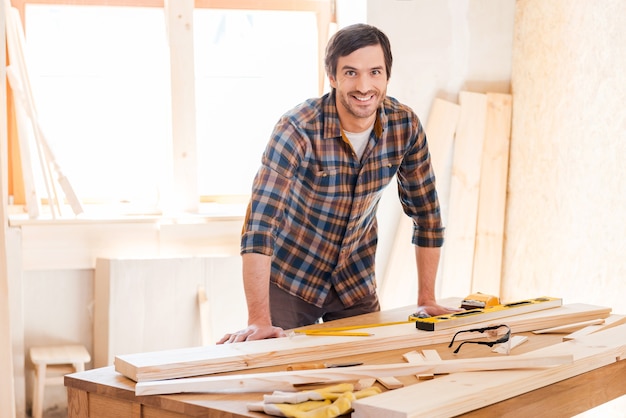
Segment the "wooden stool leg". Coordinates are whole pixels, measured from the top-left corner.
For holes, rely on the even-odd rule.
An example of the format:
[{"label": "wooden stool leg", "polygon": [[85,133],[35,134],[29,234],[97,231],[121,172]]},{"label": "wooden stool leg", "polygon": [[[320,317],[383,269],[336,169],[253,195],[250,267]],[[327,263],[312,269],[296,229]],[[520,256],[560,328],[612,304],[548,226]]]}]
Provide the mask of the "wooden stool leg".
[{"label": "wooden stool leg", "polygon": [[33,418],[42,418],[44,395],[44,389],[46,378],[46,364],[37,364],[35,368],[35,378],[33,394],[33,399],[32,412]]}]

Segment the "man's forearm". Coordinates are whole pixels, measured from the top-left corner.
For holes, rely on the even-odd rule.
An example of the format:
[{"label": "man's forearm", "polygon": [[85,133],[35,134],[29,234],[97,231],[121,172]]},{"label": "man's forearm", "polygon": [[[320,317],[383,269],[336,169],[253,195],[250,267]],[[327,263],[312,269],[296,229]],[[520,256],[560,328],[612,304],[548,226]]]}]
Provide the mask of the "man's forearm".
[{"label": "man's forearm", "polygon": [[271,325],[271,319],[269,299],[269,284],[271,264],[271,257],[262,254],[252,253],[242,254],[244,290],[246,297],[248,312],[248,325]]},{"label": "man's forearm", "polygon": [[435,295],[435,284],[439,262],[441,249],[438,247],[423,247],[415,246],[415,254],[417,266],[418,280],[418,298],[417,302],[418,306],[433,304],[436,300]]}]

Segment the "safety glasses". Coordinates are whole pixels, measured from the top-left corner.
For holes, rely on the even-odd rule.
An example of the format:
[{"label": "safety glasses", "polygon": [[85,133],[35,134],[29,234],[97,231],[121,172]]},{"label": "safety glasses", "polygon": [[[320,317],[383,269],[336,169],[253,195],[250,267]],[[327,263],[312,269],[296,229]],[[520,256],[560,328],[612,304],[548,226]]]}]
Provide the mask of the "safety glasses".
[{"label": "safety glasses", "polygon": [[461,342],[454,351],[456,355],[464,344],[476,344],[485,345],[492,347],[497,344],[509,343],[511,331],[509,326],[504,324],[492,326],[474,329],[462,330],[455,333],[448,347],[452,347],[457,336],[462,333],[469,332],[478,332],[486,335],[483,340],[476,341],[470,340]]}]

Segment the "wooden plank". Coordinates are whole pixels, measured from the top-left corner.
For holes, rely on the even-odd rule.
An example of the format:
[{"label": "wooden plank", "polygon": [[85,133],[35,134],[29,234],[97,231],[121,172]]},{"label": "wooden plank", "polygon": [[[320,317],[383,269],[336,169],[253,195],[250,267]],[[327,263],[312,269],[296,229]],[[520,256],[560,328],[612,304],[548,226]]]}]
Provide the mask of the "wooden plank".
[{"label": "wooden plank", "polygon": [[403,354],[402,357],[406,362],[411,363],[422,363],[425,361],[425,357],[418,351],[414,350]]},{"label": "wooden plank", "polygon": [[202,345],[205,346],[211,344],[210,312],[209,302],[207,297],[205,287],[199,284],[197,297],[198,305],[199,318],[201,341]]},{"label": "wooden plank", "polygon": [[172,125],[173,147],[172,151],[174,186],[171,191],[174,210],[198,212],[198,182],[196,170],[191,168],[197,166],[196,123],[194,58],[193,23],[194,0],[188,0],[177,1],[171,0],[165,0],[164,5],[168,38],[170,47],[171,92],[172,100],[171,108],[172,114]]},{"label": "wooden plank", "polygon": [[500,295],[504,229],[509,157],[509,149],[511,128],[512,96],[508,94],[487,93],[486,127],[481,167],[478,208],[472,278],[472,292],[481,292],[493,295]]},{"label": "wooden plank", "polygon": [[[427,361],[434,362],[442,361],[442,360],[439,354],[436,350],[422,350],[423,355],[425,360]],[[429,380],[434,378],[434,373],[422,373],[417,375],[418,380]]]},{"label": "wooden plank", "polygon": [[472,309],[450,314],[446,314],[432,317],[420,318],[415,318],[416,327],[422,330],[433,331],[462,326],[488,320],[505,320],[504,318],[521,314],[554,308],[562,305],[562,299],[558,298],[541,297],[538,298],[498,305]]},{"label": "wooden plank", "polygon": [[475,242],[476,224],[477,218],[482,154],[485,132],[487,99],[485,94],[463,91],[458,94],[461,107],[458,126],[455,140],[450,195],[450,205],[446,230],[446,238],[442,261],[442,278],[438,284],[441,288],[440,295],[446,297],[455,294],[470,294]]},{"label": "wooden plank", "polygon": [[563,355],[539,356],[523,355],[502,357],[468,358],[419,363],[405,363],[357,366],[346,368],[334,368],[249,374],[225,375],[162,380],[137,383],[135,391],[137,396],[180,393],[238,393],[282,391],[293,391],[296,385],[341,382],[357,380],[362,378],[371,377],[384,381],[390,377],[429,373],[434,374],[464,372],[479,370],[497,370],[523,368],[540,368],[573,363],[573,355]]},{"label": "wooden plank", "polygon": [[[40,165],[48,195],[50,208],[53,219],[58,215],[62,214],[62,206],[58,198],[53,173],[57,175],[56,181],[62,190],[75,215],[83,212],[82,206],[76,195],[74,190],[66,176],[64,175],[39,122],[24,54],[25,45],[24,32],[19,14],[16,8],[11,8],[10,13],[7,17],[7,21],[11,23],[8,40],[11,59],[11,70],[8,74],[15,100],[20,106],[16,105],[16,109],[22,108],[30,120],[35,141],[35,147],[38,151]],[[29,147],[25,143],[29,137],[21,137],[26,133],[24,129],[20,129],[20,144],[25,145],[20,148],[25,150]],[[30,156],[27,151],[25,157]],[[25,119],[23,114],[20,119]]]},{"label": "wooden plank", "polygon": [[403,387],[404,385],[400,380],[393,376],[387,376],[385,377],[378,377],[376,380],[383,386],[387,389],[390,390],[397,389]]},{"label": "wooden plank", "polygon": [[[95,368],[113,364],[115,355],[184,348],[204,345],[213,335],[200,333],[202,326],[225,333],[225,323],[245,322],[246,311],[237,307],[246,307],[241,280],[234,280],[241,271],[241,256],[142,258],[97,258],[95,274],[94,345],[94,358]],[[198,303],[198,286],[205,288],[207,313],[200,313],[205,319],[204,326],[200,319]],[[224,316],[229,316],[229,321],[224,321]]]},{"label": "wooden plank", "polygon": [[[425,128],[431,160],[435,176],[442,217],[445,225],[447,213],[449,189],[451,172],[452,146],[458,120],[460,109],[458,104],[436,98],[433,102]],[[415,249],[411,242],[413,227],[412,219],[403,214],[399,218],[398,225],[386,269],[384,279],[381,284],[379,294],[382,306],[387,306],[406,297],[407,290],[416,287],[417,270],[415,260]]]},{"label": "wooden plank", "polygon": [[[457,330],[492,325],[494,321],[489,321],[452,329],[446,329],[439,331],[423,331],[415,329],[415,324],[410,323],[362,329],[362,331],[372,333],[370,337],[316,336],[298,335],[291,337],[203,347],[192,347],[183,349],[121,355],[115,357],[115,370],[135,381],[145,381],[185,377],[293,363],[322,362],[327,358],[331,358],[398,349],[448,342]],[[610,315],[610,308],[581,304],[571,304],[542,311],[513,316],[505,320],[514,332],[522,332],[607,316]]]},{"label": "wooden plank", "polygon": [[562,338],[565,340],[570,340],[580,338],[594,333],[600,331],[624,324],[626,324],[626,315],[618,315],[612,314],[604,320],[604,324],[595,325],[591,325],[567,335]]},{"label": "wooden plank", "polygon": [[566,379],[543,388],[525,393],[474,411],[465,413],[460,416],[466,418],[505,417],[544,417],[549,410],[551,417],[572,418],[570,417],[585,418],[623,418],[621,411],[626,410],[626,405],[621,409],[614,409],[612,414],[596,414],[594,407],[611,404],[610,401],[621,396],[626,396],[626,388],[623,384],[626,373],[626,362],[620,361],[604,367]]},{"label": "wooden plank", "polygon": [[[8,215],[7,201],[8,191],[8,161],[6,152],[8,141],[8,122],[6,116],[7,93],[5,80],[6,72],[6,34],[6,20],[0,17],[0,81],[0,133],[0,184],[0,221],[2,225],[0,229],[0,335],[4,336],[0,340],[0,406],[0,418],[12,418],[16,416],[16,403],[13,361],[13,341],[11,329],[11,313],[9,295],[9,263],[7,255],[7,237]],[[0,9],[5,14],[9,7],[8,0],[0,0]]]},{"label": "wooden plank", "polygon": [[534,334],[551,333],[570,333],[590,325],[598,325],[604,323],[604,319],[595,319],[593,320],[585,321],[549,328],[538,330],[533,331]]},{"label": "wooden plank", "polygon": [[442,360],[439,354],[436,350],[423,350],[422,352],[424,357],[426,361],[434,362],[438,361],[442,361]]},{"label": "wooden plank", "polygon": [[[27,209],[30,218],[36,218],[40,215],[41,209],[40,200],[35,185],[35,175],[33,166],[29,139],[31,133],[28,129],[28,118],[23,103],[25,98],[20,99],[15,95],[24,94],[21,88],[13,88],[13,104],[15,112],[16,131],[19,147],[20,162],[22,167],[22,173],[24,185],[24,191]],[[3,67],[7,72],[6,76],[11,86],[16,87],[16,76],[12,74],[11,69],[16,69],[24,62],[19,55],[22,51],[20,45],[17,24],[14,20],[19,18],[14,11],[16,9],[10,8],[6,2],[2,10],[4,10],[6,25],[6,43],[8,50],[10,69]]]},{"label": "wooden plank", "polygon": [[376,417],[407,418],[426,416],[433,417],[445,417],[454,416],[492,404],[613,363],[626,353],[626,324],[594,334],[580,340],[561,343],[521,355],[548,356],[558,353],[571,355],[575,358],[573,363],[542,369],[458,373],[413,385],[354,402],[353,418],[372,418]]},{"label": "wooden plank", "polygon": [[435,173],[438,197],[441,207],[442,217],[445,225],[447,220],[450,188],[452,171],[453,147],[455,134],[459,120],[460,110],[460,105],[439,98],[435,98],[429,114],[426,126],[426,130],[433,169]]}]

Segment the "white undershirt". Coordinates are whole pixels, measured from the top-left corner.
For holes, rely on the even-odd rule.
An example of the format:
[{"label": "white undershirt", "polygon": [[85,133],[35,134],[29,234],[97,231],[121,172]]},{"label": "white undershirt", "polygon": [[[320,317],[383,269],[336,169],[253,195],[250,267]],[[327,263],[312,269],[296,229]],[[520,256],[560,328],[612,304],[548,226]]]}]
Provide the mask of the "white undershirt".
[{"label": "white undershirt", "polygon": [[358,133],[354,133],[343,130],[351,144],[353,149],[360,160],[364,152],[368,142],[370,134],[373,128],[374,124],[373,124],[364,131]]}]

